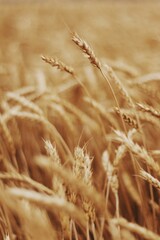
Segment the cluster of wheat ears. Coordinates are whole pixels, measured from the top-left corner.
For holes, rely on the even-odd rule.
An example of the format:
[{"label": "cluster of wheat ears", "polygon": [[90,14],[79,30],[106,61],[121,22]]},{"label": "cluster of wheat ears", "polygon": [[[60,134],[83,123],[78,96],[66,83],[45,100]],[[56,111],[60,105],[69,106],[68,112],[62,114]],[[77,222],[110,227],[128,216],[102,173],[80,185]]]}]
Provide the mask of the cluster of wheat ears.
[{"label": "cluster of wheat ears", "polygon": [[[160,209],[159,205],[160,175],[159,148],[160,110],[156,108],[160,97],[157,93],[157,86],[155,82],[160,79],[160,75],[156,74],[139,77],[134,69],[127,65],[120,65],[113,62],[105,63],[97,58],[90,45],[76,33],[71,33],[71,38],[76,47],[88,58],[90,65],[85,72],[93,78],[89,83],[85,83],[85,79],[75,70],[56,58],[51,58],[42,55],[43,64],[48,64],[60,71],[62,75],[68,75],[67,80],[52,88],[43,81],[39,81],[37,86],[27,86],[11,91],[2,91],[0,106],[0,189],[0,229],[1,239],[7,240],[22,239],[63,239],[76,240],[80,239],[95,240],[109,239],[118,240],[129,240],[141,239],[156,240],[160,239]],[[115,70],[121,72],[125,80],[118,78]],[[129,82],[125,79],[135,79]]]}]

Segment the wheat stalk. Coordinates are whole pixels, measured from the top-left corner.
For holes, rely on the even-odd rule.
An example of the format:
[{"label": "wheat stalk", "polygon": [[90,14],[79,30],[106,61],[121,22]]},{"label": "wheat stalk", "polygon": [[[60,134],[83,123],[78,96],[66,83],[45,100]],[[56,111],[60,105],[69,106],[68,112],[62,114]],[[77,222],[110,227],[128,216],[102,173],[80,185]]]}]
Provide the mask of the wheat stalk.
[{"label": "wheat stalk", "polygon": [[113,219],[110,221],[114,224],[119,225],[119,226],[124,228],[132,232],[137,234],[144,239],[149,240],[160,240],[160,236],[153,232],[135,223],[128,222],[126,219],[122,218],[118,219]]},{"label": "wheat stalk", "polygon": [[49,196],[44,194],[29,190],[17,188],[11,188],[7,191],[11,197],[15,197],[20,199],[24,199],[30,201],[30,202],[43,207],[53,212],[57,211],[58,210],[63,211],[70,215],[71,216],[84,226],[85,226],[85,216],[76,206],[71,203],[67,202],[65,199],[55,196]]},{"label": "wheat stalk", "polygon": [[[75,44],[85,53],[92,65],[96,66],[100,71],[102,75],[107,82],[111,91],[116,104],[119,110],[120,110],[119,102],[118,101],[113,88],[111,84],[111,80],[113,79],[107,76],[106,76],[102,69],[102,65],[98,59],[96,57],[93,51],[86,41],[85,41],[82,39],[80,37],[77,33],[72,33],[72,39]],[[120,114],[124,130],[126,131],[126,128],[122,117]],[[108,67],[108,73],[112,73],[113,75],[113,72],[109,66]]]},{"label": "wheat stalk", "polygon": [[139,206],[141,205],[141,200],[137,190],[135,187],[135,185],[131,179],[131,178],[125,171],[122,176],[126,191],[128,192],[134,202]]},{"label": "wheat stalk", "polygon": [[94,131],[96,128],[98,132],[99,127],[98,123],[87,114],[83,111],[82,111],[77,107],[75,105],[64,99],[60,99],[59,97],[50,96],[49,98],[48,96],[48,101],[52,101],[58,103],[63,106],[66,110],[72,113],[84,124],[88,124],[89,121],[90,124],[90,126]]},{"label": "wheat stalk", "polygon": [[11,92],[8,92],[7,95],[6,94],[8,100],[10,101],[10,100],[14,101],[19,104],[22,108],[26,108],[30,110],[30,111],[40,115],[43,115],[43,111],[34,103],[30,101],[24,97],[23,97]]},{"label": "wheat stalk", "polygon": [[15,182],[24,183],[28,185],[33,188],[34,188],[40,192],[43,192],[47,194],[52,195],[54,194],[53,191],[48,188],[42,184],[34,180],[27,176],[17,173],[0,173],[0,179],[4,181],[10,181]]},{"label": "wheat stalk", "polygon": [[16,169],[18,169],[18,165],[15,157],[16,151],[14,144],[14,142],[11,134],[10,131],[7,126],[6,121],[2,118],[4,117],[0,115],[0,133],[4,140],[7,147],[9,153],[10,153],[13,163],[14,167],[16,167]]},{"label": "wheat stalk", "polygon": [[37,114],[28,112],[20,111],[22,112],[17,111],[17,108],[15,112],[15,110],[12,111],[12,109],[8,115],[7,119],[8,121],[14,117],[17,119],[32,121],[30,122],[37,124],[41,124],[44,128],[45,130],[49,129],[48,130],[51,134],[51,135],[55,137],[59,140],[67,154],[70,156],[70,161],[72,161],[73,157],[70,150],[67,145],[66,143],[60,134],[57,130],[55,126],[50,123],[44,116],[41,116]]},{"label": "wheat stalk", "polygon": [[[105,150],[102,155],[102,162],[103,166],[108,178],[108,187],[106,197],[106,202],[108,201],[109,193],[109,189],[111,185],[112,192],[113,191],[116,203],[116,216],[118,219],[120,215],[119,210],[119,198],[118,193],[119,185],[119,181],[117,173],[118,173],[117,168],[118,164],[117,160],[115,165],[114,167],[109,158],[109,154],[107,150]],[[120,230],[118,226],[119,235],[120,234]],[[104,226],[104,221],[103,223],[103,228]],[[115,168],[116,166],[116,170]]]}]

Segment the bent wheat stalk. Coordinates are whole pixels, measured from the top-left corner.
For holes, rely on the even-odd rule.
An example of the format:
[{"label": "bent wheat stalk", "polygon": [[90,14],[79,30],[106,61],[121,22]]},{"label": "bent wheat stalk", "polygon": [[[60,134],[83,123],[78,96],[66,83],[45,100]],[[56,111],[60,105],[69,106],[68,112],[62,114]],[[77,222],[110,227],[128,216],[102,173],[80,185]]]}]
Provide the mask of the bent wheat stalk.
[{"label": "bent wheat stalk", "polygon": [[34,188],[40,192],[43,192],[50,195],[54,195],[54,192],[50,189],[48,188],[44,185],[34,180],[27,176],[17,173],[0,173],[0,180],[7,181],[5,180],[16,182],[25,183],[31,187]]},{"label": "bent wheat stalk", "polygon": [[116,225],[120,225],[119,226],[124,228],[132,232],[137,234],[141,237],[147,240],[160,240],[160,236],[153,232],[135,223],[128,222],[126,219],[122,218],[118,219],[112,219],[111,222],[112,223]]},{"label": "bent wheat stalk", "polygon": [[11,197],[15,197],[20,199],[24,199],[36,204],[37,205],[45,208],[46,209],[51,211],[54,212],[58,210],[63,211],[68,214],[73,218],[75,219],[84,226],[86,225],[86,221],[85,216],[74,204],[70,203],[64,199],[56,196],[50,196],[30,190],[23,189],[17,188],[10,188],[7,192]]}]

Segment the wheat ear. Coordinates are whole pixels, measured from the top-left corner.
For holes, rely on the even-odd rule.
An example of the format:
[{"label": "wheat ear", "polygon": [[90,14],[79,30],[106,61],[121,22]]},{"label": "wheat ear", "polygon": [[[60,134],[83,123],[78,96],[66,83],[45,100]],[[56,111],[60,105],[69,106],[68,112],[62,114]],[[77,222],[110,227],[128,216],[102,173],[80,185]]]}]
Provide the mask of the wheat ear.
[{"label": "wheat ear", "polygon": [[[82,180],[78,179],[77,178],[71,171],[66,169],[61,166],[59,166],[56,164],[52,162],[52,164],[50,163],[49,158],[47,158],[43,156],[44,157],[38,157],[36,161],[38,165],[51,171],[62,179],[65,183],[67,185],[72,188],[75,193],[81,193],[81,194],[89,199],[99,211],[101,213],[104,206],[104,198],[98,193],[94,187],[90,188],[88,188],[88,187]],[[101,205],[99,204],[101,201]]]},{"label": "wheat ear", "polygon": [[[80,148],[79,146],[75,148],[74,152],[74,156],[75,160],[73,168],[73,172],[77,178],[81,179],[88,187],[92,188],[92,169],[91,164],[92,166],[92,160],[93,160],[88,154],[84,152],[84,148]],[[91,201],[90,202],[87,198],[83,197],[82,200],[82,205],[85,212],[89,221],[94,222],[95,220],[95,210]]]},{"label": "wheat ear", "polygon": [[84,53],[87,57],[91,63],[92,64],[98,68],[100,69],[101,64],[99,60],[96,57],[93,51],[86,41],[82,40],[78,34],[77,33],[73,33],[72,36],[72,40]]},{"label": "wheat ear", "polygon": [[76,76],[75,75],[73,68],[70,67],[65,64],[61,61],[55,58],[49,58],[45,56],[40,57],[42,58],[42,60],[49,64],[53,67],[55,67],[61,71],[64,71],[72,75],[72,76]]},{"label": "wheat ear", "polygon": [[133,129],[128,132],[127,136],[122,132],[118,130],[115,130],[115,132],[117,136],[116,140],[117,140],[121,143],[125,144],[125,145],[131,152],[140,157],[147,166],[152,169],[159,175],[160,175],[160,167],[158,163],[153,159],[151,155],[150,156],[146,149],[138,144],[133,142],[132,137],[132,136],[136,131],[137,130]]},{"label": "wheat ear", "polygon": [[[80,37],[77,33],[72,33],[72,39],[75,44],[83,51],[88,58],[92,65],[96,66],[100,71],[102,75],[107,82],[108,84],[114,99],[117,106],[120,112],[120,108],[119,103],[116,96],[113,88],[110,81],[110,77],[106,76],[103,70],[102,71],[102,66],[101,62],[97,59],[93,51],[86,41],[85,41],[82,39]],[[120,114],[121,118],[122,124],[125,131],[126,133],[126,127],[123,119],[121,115]]]},{"label": "wheat ear", "polygon": [[141,103],[137,103],[138,106],[141,111],[142,109],[142,111],[150,113],[151,115],[155,117],[160,118],[160,111],[153,108],[154,107],[148,106],[146,105]]},{"label": "wheat ear", "polygon": [[[127,124],[132,127],[136,129],[138,129],[138,124],[136,120],[130,117],[130,116],[126,114],[121,111],[121,113],[122,117]],[[119,115],[120,115],[120,112],[118,108],[115,108],[115,112]]]},{"label": "wheat ear", "polygon": [[152,176],[152,175],[143,170],[140,170],[140,174],[144,180],[145,180],[151,184],[156,188],[159,190],[160,190],[160,181]]}]

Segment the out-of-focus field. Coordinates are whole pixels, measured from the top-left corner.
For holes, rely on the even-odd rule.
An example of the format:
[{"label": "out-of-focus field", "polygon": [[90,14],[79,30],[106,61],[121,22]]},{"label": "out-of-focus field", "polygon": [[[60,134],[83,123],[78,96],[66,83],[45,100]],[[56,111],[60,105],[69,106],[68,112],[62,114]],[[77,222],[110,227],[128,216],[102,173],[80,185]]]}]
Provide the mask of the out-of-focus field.
[{"label": "out-of-focus field", "polygon": [[[160,5],[159,1],[113,2],[77,2],[63,1],[58,4],[52,3],[34,4],[24,3],[10,4],[4,3],[0,5],[0,186],[0,239],[7,240],[41,240],[45,239],[66,240],[141,240],[145,239],[154,240],[160,240],[160,206],[160,180],[160,109],[159,105],[160,99]],[[71,66],[73,70],[66,66]]]},{"label": "out-of-focus field", "polygon": [[[123,61],[130,66],[136,67],[140,74],[147,73],[154,71],[158,71],[160,67],[159,55],[160,49],[160,40],[159,13],[160,5],[152,3],[129,3],[125,2],[119,3],[80,3],[65,3],[57,5],[53,4],[47,5],[48,4],[37,5],[32,4],[26,5],[20,4],[8,6],[4,5],[0,5],[0,59],[3,64],[12,64],[9,71],[12,72],[7,76],[2,76],[9,80],[11,75],[17,85],[25,81],[26,75],[35,71],[39,66],[44,70],[44,66],[40,58],[41,54],[45,54],[51,56],[57,56],[73,66],[77,67],[84,62],[82,57],[75,49],[70,39],[69,29],[77,32],[85,38],[95,50],[98,57],[107,59]],[[22,77],[19,72],[18,77],[16,68],[20,66],[26,73]],[[34,76],[32,76],[32,82],[35,81]]]}]

